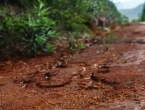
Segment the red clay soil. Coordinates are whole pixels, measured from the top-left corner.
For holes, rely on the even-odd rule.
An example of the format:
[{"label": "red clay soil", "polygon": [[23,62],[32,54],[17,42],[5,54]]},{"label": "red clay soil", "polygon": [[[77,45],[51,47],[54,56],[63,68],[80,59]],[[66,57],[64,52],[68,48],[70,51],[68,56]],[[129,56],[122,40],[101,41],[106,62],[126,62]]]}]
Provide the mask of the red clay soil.
[{"label": "red clay soil", "polygon": [[87,48],[81,51],[72,53],[68,52],[58,52],[52,55],[39,57],[34,58],[25,60],[20,60],[16,62],[10,61],[0,63],[0,84],[1,88],[0,95],[0,110],[71,110],[69,109],[76,110],[145,110],[145,25],[137,24],[131,24],[123,27],[114,33],[118,38],[115,43],[104,46],[99,43],[95,43]]}]

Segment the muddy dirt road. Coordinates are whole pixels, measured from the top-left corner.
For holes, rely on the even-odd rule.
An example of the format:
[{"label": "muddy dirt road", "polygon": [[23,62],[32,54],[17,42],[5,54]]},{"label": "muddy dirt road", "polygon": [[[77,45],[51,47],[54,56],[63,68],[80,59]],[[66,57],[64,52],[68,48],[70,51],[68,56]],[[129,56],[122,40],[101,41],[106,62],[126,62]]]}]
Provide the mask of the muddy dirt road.
[{"label": "muddy dirt road", "polygon": [[95,43],[91,46],[79,52],[74,53],[66,52],[59,52],[51,56],[46,56],[23,60],[15,62],[9,61],[0,63],[0,88],[1,86],[0,97],[2,102],[0,102],[0,109],[5,110],[68,110],[72,109],[73,110],[145,110],[145,25],[137,24],[131,24],[123,27],[114,33],[119,37],[114,44],[107,44],[106,47],[97,43]]}]

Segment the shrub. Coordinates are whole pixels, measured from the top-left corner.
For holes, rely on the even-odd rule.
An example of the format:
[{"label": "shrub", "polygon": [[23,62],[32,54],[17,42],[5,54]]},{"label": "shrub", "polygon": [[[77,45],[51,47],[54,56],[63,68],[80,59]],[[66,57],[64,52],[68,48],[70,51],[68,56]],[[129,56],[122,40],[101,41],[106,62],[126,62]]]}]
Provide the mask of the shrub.
[{"label": "shrub", "polygon": [[39,54],[43,52],[44,51],[50,52],[54,52],[56,47],[54,42],[57,38],[61,39],[59,35],[57,34],[64,35],[68,34],[68,36],[62,36],[62,38],[66,38],[70,48],[73,49],[83,49],[84,47],[83,43],[77,43],[78,39],[80,39],[80,35],[87,32],[90,32],[88,28],[85,24],[91,19],[93,18],[94,11],[95,12],[99,13],[97,14],[102,14],[106,12],[107,12],[107,15],[115,16],[119,19],[121,15],[118,13],[117,9],[113,3],[114,2],[112,2],[108,0],[101,0],[103,1],[97,0],[93,1],[85,0],[44,0],[46,1],[40,0],[12,0],[14,1],[8,0],[2,0],[0,3],[6,4],[7,7],[12,6],[10,5],[20,8],[20,9],[19,13],[14,12],[16,11],[12,9],[1,10],[0,15],[0,55],[7,57],[8,56],[22,55],[31,56],[35,54]]},{"label": "shrub", "polygon": [[47,8],[44,2],[40,0],[38,0],[37,4],[35,4],[34,8],[29,14],[28,12],[25,14],[21,13],[20,17],[17,17],[11,14],[5,14],[3,17],[1,14],[1,19],[2,21],[0,25],[0,54],[4,56],[14,55],[19,53],[20,54],[26,55],[30,56],[33,55],[39,51],[44,49],[46,50],[51,41],[56,39],[56,32],[54,29],[55,21],[51,19],[48,17],[49,13],[49,8]]},{"label": "shrub", "polygon": [[110,44],[114,43],[117,38],[117,36],[116,36],[112,33],[109,34],[109,35],[103,38],[103,45]]}]

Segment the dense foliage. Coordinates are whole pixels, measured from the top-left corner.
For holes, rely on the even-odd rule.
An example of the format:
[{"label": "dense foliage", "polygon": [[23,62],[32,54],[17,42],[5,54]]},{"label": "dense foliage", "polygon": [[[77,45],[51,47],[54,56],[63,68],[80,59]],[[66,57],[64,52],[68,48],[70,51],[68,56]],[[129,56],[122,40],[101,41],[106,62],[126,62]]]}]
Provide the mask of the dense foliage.
[{"label": "dense foliage", "polygon": [[93,19],[93,15],[96,13],[100,14],[106,17],[109,16],[113,18],[111,19],[115,19],[116,23],[121,23],[122,21],[122,16],[117,10],[114,4],[109,0],[95,0],[91,1],[87,0],[50,0],[46,1],[42,0],[1,0],[0,2],[1,6],[0,15],[0,55],[5,57],[9,56],[20,55],[25,55],[30,56],[35,54],[39,54],[42,52],[54,52],[56,48],[55,49],[55,44],[56,43],[52,42],[58,38],[62,38],[66,37],[68,41],[69,46],[73,46],[79,49],[84,48],[83,44],[82,42],[76,46],[74,46],[74,45],[81,34],[85,32],[89,32],[89,30],[86,24],[88,22],[92,19]]},{"label": "dense foliage", "polygon": [[145,21],[145,4],[144,4],[141,16],[141,21]]},{"label": "dense foliage", "polygon": [[123,16],[118,12],[118,11],[115,5],[112,1],[108,0],[98,0],[97,7],[96,8],[96,12],[101,15],[108,17],[110,17],[116,21],[116,23],[121,23],[122,21],[121,17]]}]

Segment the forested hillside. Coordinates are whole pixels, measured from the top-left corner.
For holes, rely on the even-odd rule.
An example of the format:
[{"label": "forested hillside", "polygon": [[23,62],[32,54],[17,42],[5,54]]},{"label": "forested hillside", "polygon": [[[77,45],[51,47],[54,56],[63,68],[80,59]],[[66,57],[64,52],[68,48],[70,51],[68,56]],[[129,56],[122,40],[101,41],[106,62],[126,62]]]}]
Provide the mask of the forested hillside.
[{"label": "forested hillside", "polygon": [[96,23],[93,20],[97,14],[97,22],[102,22],[102,23],[106,22],[105,27],[123,23],[127,22],[127,18],[121,15],[117,10],[117,9],[111,0],[96,0],[92,1],[84,0],[55,0],[48,1],[42,0],[1,0],[0,3],[1,7],[0,8],[0,55],[4,57],[20,55],[21,56],[31,56],[44,53],[50,52],[54,52],[57,47],[55,41],[58,39],[68,39],[65,41],[69,43],[68,47],[73,48],[83,48],[83,43],[76,44],[77,40],[85,33],[90,33],[90,29],[92,26],[96,32],[96,27],[102,26],[101,23]]}]

